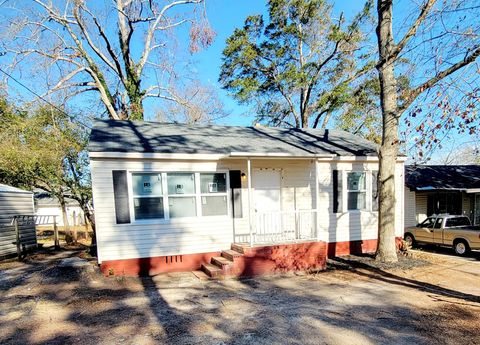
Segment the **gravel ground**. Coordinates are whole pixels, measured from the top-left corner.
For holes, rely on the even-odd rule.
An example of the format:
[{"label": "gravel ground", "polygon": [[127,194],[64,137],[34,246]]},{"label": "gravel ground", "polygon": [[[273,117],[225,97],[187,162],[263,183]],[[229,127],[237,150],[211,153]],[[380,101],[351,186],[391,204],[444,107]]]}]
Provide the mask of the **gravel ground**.
[{"label": "gravel ground", "polygon": [[[0,264],[0,343],[9,344],[273,344],[480,344],[480,291],[477,291],[480,262],[459,263],[443,258],[439,264],[436,258],[428,255],[402,258],[399,265],[386,267],[376,265],[371,258],[350,256],[331,260],[327,271],[309,274],[266,276],[253,279],[203,280],[190,273],[167,274],[143,278],[105,278],[96,271],[82,271],[57,267],[58,260],[71,256],[84,256],[82,251],[69,250],[54,254],[45,253],[32,256],[24,264],[15,262]],[[455,270],[455,277],[447,272],[441,279],[436,281],[439,267],[443,270]],[[459,287],[458,281],[467,286]]]}]

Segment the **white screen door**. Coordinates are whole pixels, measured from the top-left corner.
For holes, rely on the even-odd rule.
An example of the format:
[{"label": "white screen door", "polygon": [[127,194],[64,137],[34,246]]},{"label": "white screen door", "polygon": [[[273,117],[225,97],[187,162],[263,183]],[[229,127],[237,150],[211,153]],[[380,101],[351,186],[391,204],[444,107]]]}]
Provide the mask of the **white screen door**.
[{"label": "white screen door", "polygon": [[252,174],[253,202],[254,206],[256,237],[256,241],[261,242],[267,242],[276,240],[281,234],[281,217],[280,213],[281,207],[281,194],[280,190],[281,186],[281,178],[280,171],[276,170],[254,170]]}]

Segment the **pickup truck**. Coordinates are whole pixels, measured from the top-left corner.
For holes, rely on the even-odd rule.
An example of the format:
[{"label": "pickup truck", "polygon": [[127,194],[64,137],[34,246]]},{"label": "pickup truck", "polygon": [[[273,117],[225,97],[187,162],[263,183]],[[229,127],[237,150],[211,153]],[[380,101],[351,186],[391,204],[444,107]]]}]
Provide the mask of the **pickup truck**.
[{"label": "pickup truck", "polygon": [[414,246],[416,243],[433,244],[452,247],[457,255],[464,255],[473,249],[480,249],[480,227],[472,226],[468,217],[464,216],[450,215],[443,214],[431,216],[426,219],[421,223],[414,227],[410,227],[405,230],[404,237],[405,242],[410,246]]}]

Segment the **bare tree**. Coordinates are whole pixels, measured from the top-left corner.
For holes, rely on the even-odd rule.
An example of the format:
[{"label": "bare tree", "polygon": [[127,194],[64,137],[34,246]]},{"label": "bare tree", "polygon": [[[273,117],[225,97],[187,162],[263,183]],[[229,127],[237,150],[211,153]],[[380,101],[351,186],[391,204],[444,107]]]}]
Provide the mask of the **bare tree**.
[{"label": "bare tree", "polygon": [[[379,61],[377,65],[381,89],[381,104],[383,124],[382,141],[379,151],[380,164],[378,185],[379,193],[379,213],[378,232],[379,240],[376,257],[380,261],[397,261],[395,242],[395,167],[400,143],[399,138],[399,120],[405,112],[418,106],[418,100],[421,95],[431,96],[432,90],[439,86],[453,85],[455,78],[461,70],[473,63],[480,55],[480,44],[478,16],[479,1],[449,1],[423,0],[416,14],[405,18],[405,24],[397,30],[403,34],[399,40],[395,40],[393,26],[393,0],[377,0],[378,19],[377,34],[379,53]],[[414,84],[398,95],[398,77],[402,72],[411,74]],[[400,62],[409,57],[411,58],[413,69],[409,71],[395,69]],[[459,88],[468,86],[457,82]]]},{"label": "bare tree", "polygon": [[226,117],[230,114],[225,110],[225,106],[216,89],[210,85],[203,85],[198,80],[194,80],[187,83],[181,83],[174,88],[171,92],[172,96],[175,97],[176,101],[163,106],[156,111],[156,118],[160,121],[186,123],[189,124],[197,124],[199,123],[208,124]]},{"label": "bare tree", "polygon": [[144,114],[143,102],[146,98],[154,97],[175,102],[179,101],[172,95],[168,82],[175,77],[174,61],[176,57],[170,55],[174,39],[172,33],[176,28],[190,24],[190,51],[195,51],[212,43],[214,35],[208,24],[203,0],[115,0],[107,2],[89,2],[82,0],[62,0],[54,2],[50,0],[23,1],[12,2],[13,11],[19,15],[9,16],[3,22],[9,26],[3,29],[10,34],[10,40],[4,40],[2,49],[11,55],[11,68],[21,67],[33,61],[35,66],[47,80],[49,87],[47,93],[66,92],[70,97],[89,92],[95,92],[104,106],[109,117],[113,119],[143,119]]}]

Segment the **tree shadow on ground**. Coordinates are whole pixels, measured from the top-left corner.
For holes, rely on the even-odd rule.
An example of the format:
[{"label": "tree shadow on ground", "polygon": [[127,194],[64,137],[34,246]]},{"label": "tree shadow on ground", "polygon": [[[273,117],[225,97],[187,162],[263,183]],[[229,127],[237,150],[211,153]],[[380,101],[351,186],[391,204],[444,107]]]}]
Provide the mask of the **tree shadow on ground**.
[{"label": "tree shadow on ground", "polygon": [[[386,343],[407,343],[428,344],[435,340],[445,343],[453,343],[452,339],[473,340],[478,326],[478,316],[467,306],[463,308],[453,305],[446,309],[446,303],[435,303],[427,309],[404,303],[411,289],[400,290],[394,278],[369,280],[368,284],[354,278],[359,273],[380,276],[365,269],[353,268],[350,280],[335,278],[332,272],[300,276],[275,276],[247,279],[185,283],[179,278],[176,282],[149,276],[140,278],[104,277],[98,273],[61,275],[62,271],[55,272],[55,262],[29,262],[28,270],[16,273],[27,276],[0,293],[0,342],[6,344],[42,344],[141,343],[192,344],[253,344]],[[438,290],[434,292],[440,299],[445,291]],[[423,291],[410,281],[407,286]],[[454,330],[447,330],[448,324],[453,322]],[[440,338],[447,333],[448,339]],[[455,324],[460,319],[463,323]]]},{"label": "tree shadow on ground", "polygon": [[419,290],[421,291],[432,292],[438,295],[460,299],[472,302],[480,302],[480,296],[464,293],[432,284],[408,278],[402,277],[375,267],[366,263],[355,260],[351,260],[339,257],[330,258],[329,266],[338,269],[346,269],[358,275],[370,278],[391,284],[399,285]]}]

